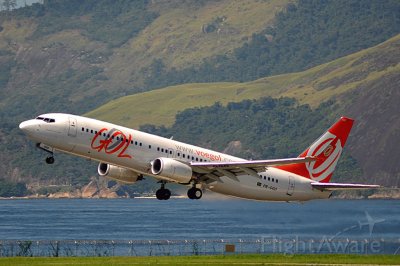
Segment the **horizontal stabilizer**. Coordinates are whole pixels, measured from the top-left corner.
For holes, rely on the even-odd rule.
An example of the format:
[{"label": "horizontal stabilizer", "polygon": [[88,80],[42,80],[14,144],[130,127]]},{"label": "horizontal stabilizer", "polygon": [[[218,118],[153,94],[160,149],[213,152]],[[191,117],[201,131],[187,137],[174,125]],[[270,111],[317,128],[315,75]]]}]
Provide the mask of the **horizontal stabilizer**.
[{"label": "horizontal stabilizer", "polygon": [[379,188],[382,186],[376,185],[357,184],[345,183],[326,183],[316,182],[312,182],[311,184],[313,188],[320,189],[318,190],[325,191],[344,190],[349,190],[364,189],[368,189]]}]

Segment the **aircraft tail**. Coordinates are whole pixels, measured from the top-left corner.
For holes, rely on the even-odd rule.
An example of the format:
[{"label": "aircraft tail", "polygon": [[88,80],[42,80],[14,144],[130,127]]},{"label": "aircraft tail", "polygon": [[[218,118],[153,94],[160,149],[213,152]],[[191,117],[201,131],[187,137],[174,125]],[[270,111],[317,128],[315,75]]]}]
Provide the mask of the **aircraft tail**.
[{"label": "aircraft tail", "polygon": [[322,182],[326,183],[329,182],[334,171],[352,127],[354,120],[346,117],[342,117],[334,124],[320,137],[309,147],[297,157],[313,156],[318,160],[310,162],[288,165],[277,166],[277,168],[311,179],[318,182]]}]

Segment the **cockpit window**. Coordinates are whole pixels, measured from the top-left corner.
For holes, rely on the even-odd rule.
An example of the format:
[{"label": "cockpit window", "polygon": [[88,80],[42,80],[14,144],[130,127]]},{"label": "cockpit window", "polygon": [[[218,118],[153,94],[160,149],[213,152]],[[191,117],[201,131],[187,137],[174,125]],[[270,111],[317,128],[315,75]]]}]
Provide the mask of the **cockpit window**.
[{"label": "cockpit window", "polygon": [[42,120],[47,123],[54,123],[55,121],[56,120],[52,118],[40,117],[40,116],[35,119],[40,120]]}]

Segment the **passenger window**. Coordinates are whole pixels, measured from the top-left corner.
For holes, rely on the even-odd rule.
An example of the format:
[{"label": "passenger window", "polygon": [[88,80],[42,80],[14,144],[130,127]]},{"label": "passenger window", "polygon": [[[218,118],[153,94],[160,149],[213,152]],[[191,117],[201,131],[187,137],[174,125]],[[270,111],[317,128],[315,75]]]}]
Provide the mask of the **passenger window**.
[{"label": "passenger window", "polygon": [[157,151],[160,151],[160,149],[161,148],[157,147]]},{"label": "passenger window", "polygon": [[151,145],[149,145],[149,149],[151,149]]},{"label": "passenger window", "polygon": [[82,126],[82,131],[84,131],[84,128]]},{"label": "passenger window", "polygon": [[268,181],[270,181],[270,177],[268,177]]},{"label": "passenger window", "polygon": [[139,146],[142,146],[142,143],[140,143]]},{"label": "passenger window", "polygon": [[91,130],[92,135],[93,134],[93,130]]}]

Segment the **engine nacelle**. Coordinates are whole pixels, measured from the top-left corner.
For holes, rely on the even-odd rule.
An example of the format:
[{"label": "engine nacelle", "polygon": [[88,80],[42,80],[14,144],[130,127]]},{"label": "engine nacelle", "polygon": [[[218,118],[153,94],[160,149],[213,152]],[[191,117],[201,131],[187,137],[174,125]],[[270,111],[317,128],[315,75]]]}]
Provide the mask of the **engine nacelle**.
[{"label": "engine nacelle", "polygon": [[152,163],[151,170],[152,174],[161,176],[176,182],[181,183],[189,183],[192,178],[193,173],[191,167],[185,164],[170,158],[156,158]]},{"label": "engine nacelle", "polygon": [[100,176],[104,176],[124,183],[131,184],[132,184],[143,179],[142,175],[138,173],[128,169],[116,166],[104,163],[100,163],[98,167],[98,173]]}]

